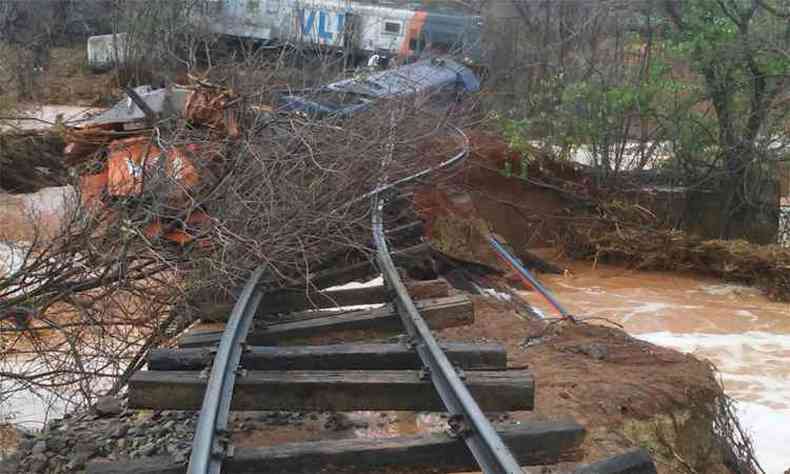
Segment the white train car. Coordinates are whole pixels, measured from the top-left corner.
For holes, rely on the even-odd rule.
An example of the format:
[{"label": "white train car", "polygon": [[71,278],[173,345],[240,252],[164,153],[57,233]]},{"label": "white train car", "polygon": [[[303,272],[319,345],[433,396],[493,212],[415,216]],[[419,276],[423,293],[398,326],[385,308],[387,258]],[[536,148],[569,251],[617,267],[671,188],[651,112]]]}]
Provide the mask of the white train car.
[{"label": "white train car", "polygon": [[428,49],[443,54],[451,53],[462,60],[477,62],[480,56],[481,21],[479,16],[432,1],[427,7],[417,2],[398,0],[220,0],[210,3],[207,18],[209,28],[216,33],[237,37],[305,45],[319,45],[369,56],[374,53],[405,57],[418,55]]}]

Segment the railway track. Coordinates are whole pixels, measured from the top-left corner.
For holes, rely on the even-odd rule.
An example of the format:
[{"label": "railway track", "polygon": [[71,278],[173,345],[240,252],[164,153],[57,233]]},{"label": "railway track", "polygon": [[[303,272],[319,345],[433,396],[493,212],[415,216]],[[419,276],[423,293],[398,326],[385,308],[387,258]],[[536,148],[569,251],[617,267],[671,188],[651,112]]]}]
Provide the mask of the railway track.
[{"label": "railway track", "polygon": [[[469,297],[450,293],[447,285],[440,281],[405,283],[397,266],[420,266],[429,247],[420,240],[420,224],[411,220],[389,229],[386,215],[387,197],[399,184],[457,164],[466,157],[468,147],[440,165],[362,196],[371,201],[373,238],[376,250],[374,260],[318,273],[310,280],[310,288],[323,288],[381,274],[383,284],[360,289],[327,291],[317,290],[266,291],[266,268],[254,270],[230,313],[206,317],[225,321],[224,330],[197,330],[182,336],[176,349],[154,349],[148,356],[148,370],[137,372],[130,381],[128,399],[131,409],[176,410],[200,410],[188,465],[174,463],[152,467],[136,461],[89,467],[88,472],[289,473],[339,472],[369,473],[393,467],[434,472],[481,470],[486,473],[521,473],[520,465],[543,465],[580,459],[585,429],[574,421],[546,421],[495,428],[484,414],[534,409],[535,381],[527,370],[507,368],[507,351],[499,344],[438,343],[432,330],[473,323],[475,311]],[[229,435],[230,410],[338,411],[371,410],[439,411],[447,413],[447,432],[392,438],[327,440],[251,448],[234,448]],[[656,471],[646,453],[637,451],[577,470],[581,473],[647,473]],[[345,310],[343,306],[381,304],[371,309]],[[387,335],[406,334],[397,342],[388,342]],[[422,296],[414,301],[413,292]]]}]

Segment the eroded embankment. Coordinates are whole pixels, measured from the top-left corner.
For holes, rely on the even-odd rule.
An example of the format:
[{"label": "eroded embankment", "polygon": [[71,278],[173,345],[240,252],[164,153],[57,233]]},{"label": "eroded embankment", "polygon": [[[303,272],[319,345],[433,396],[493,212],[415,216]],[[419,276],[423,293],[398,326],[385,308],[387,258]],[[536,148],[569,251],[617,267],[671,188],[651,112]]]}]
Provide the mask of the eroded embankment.
[{"label": "eroded embankment", "polygon": [[636,446],[648,448],[655,457],[660,472],[671,473],[684,472],[674,455],[679,455],[691,465],[704,468],[696,472],[728,472],[721,467],[722,454],[712,433],[715,399],[722,394],[710,365],[694,357],[636,339],[617,328],[566,322],[552,323],[525,319],[508,303],[485,297],[475,297],[476,321],[470,328],[443,330],[442,337],[475,341],[500,341],[507,347],[510,367],[529,367],[536,379],[536,411],[518,413],[514,418],[520,422],[570,416],[586,427],[588,433],[584,445],[584,462],[594,461]]},{"label": "eroded embankment", "polygon": [[[476,136],[476,152],[466,169],[451,181],[418,192],[417,199],[435,247],[457,259],[501,268],[503,277],[488,276],[489,282],[524,290],[521,281],[502,267],[484,238],[489,231],[500,235],[525,262],[534,261],[535,254],[547,257],[566,273],[541,277],[578,316],[595,318],[588,321],[599,326],[548,325],[535,322],[520,327],[512,307],[487,299],[478,304],[492,306],[489,317],[479,319],[470,337],[490,338],[521,346],[528,340],[528,349],[511,353],[522,354],[521,363],[529,365],[540,384],[537,416],[570,412],[588,427],[587,456],[611,453],[637,444],[651,449],[662,472],[728,472],[722,463],[727,453],[713,434],[714,422],[739,423],[715,400],[727,400],[716,381],[718,376],[708,362],[670,349],[649,345],[618,329],[604,328],[607,319],[624,324],[629,333],[628,315],[637,314],[639,322],[649,321],[653,332],[672,331],[670,322],[682,319],[688,338],[709,328],[711,322],[704,316],[709,304],[699,301],[694,311],[673,309],[676,318],[667,319],[663,304],[656,305],[638,296],[620,301],[623,291],[593,282],[602,275],[596,269],[596,257],[601,261],[616,254],[603,246],[597,254],[586,251],[595,247],[596,231],[608,232],[608,225],[600,226],[599,196],[584,177],[563,165],[531,166],[526,180],[503,176],[502,161],[514,159],[504,144],[490,141],[490,137]],[[669,256],[681,256],[670,270],[684,269],[684,274],[663,272],[661,281],[672,282],[674,278],[684,278],[685,291],[710,284],[711,276],[757,284],[755,267],[747,266],[776,250],[755,247],[749,256],[743,257],[744,243],[708,243],[706,248],[735,249],[736,258],[747,258],[747,263],[733,269],[731,255],[720,252],[701,256],[688,248],[695,242],[685,236],[687,244]],[[769,462],[771,473],[781,464],[760,432],[758,457]],[[574,252],[574,256],[591,257],[592,262],[575,264],[567,258],[581,231],[587,238],[585,252]],[[639,288],[641,271],[624,267],[605,267],[618,273],[628,273],[629,288]],[[546,314],[554,314],[534,292],[515,292]],[[654,257],[673,244],[659,235],[658,241],[644,238]],[[771,269],[776,276],[765,287],[782,288],[784,280],[778,264]],[[593,272],[576,282],[576,266],[591,267]],[[725,384],[732,387],[733,373],[724,373]],[[739,360],[739,369],[748,371],[749,360]],[[564,292],[567,286],[585,286],[574,293]],[[589,291],[601,298],[582,298]],[[653,284],[652,292],[661,294],[661,287]],[[688,353],[688,347],[669,344]],[[721,361],[716,353],[703,355]],[[771,318],[783,313],[766,311]],[[673,294],[666,298],[693,297]],[[761,296],[763,305],[774,305]],[[545,331],[548,337],[536,337]]]}]

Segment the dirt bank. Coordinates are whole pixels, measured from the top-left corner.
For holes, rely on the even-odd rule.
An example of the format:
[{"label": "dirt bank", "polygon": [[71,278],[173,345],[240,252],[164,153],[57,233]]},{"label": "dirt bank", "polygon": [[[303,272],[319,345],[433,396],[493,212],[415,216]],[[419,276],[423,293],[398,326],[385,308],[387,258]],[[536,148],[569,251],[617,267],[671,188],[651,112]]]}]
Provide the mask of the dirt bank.
[{"label": "dirt bank", "polygon": [[[660,473],[684,472],[672,455],[673,450],[695,465],[709,465],[702,472],[710,473],[729,472],[720,465],[719,452],[700,459],[700,442],[711,442],[711,419],[690,416],[694,408],[711,402],[720,392],[710,365],[691,356],[635,339],[617,328],[564,322],[551,324],[524,318],[508,303],[487,297],[475,297],[476,322],[468,328],[447,329],[440,333],[443,339],[475,341],[500,341],[507,347],[510,367],[529,367],[536,379],[536,408],[534,412],[520,412],[513,419],[524,422],[534,419],[573,417],[589,431],[584,444],[584,462],[590,462],[639,446],[648,448],[655,457]],[[678,422],[676,432],[672,419]]]}]

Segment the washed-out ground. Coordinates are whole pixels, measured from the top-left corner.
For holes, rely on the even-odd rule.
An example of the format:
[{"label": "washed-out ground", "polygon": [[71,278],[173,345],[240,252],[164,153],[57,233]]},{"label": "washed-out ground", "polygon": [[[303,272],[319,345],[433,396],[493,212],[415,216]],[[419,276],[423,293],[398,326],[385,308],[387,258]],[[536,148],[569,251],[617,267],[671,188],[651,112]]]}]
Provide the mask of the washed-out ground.
[{"label": "washed-out ground", "polygon": [[[667,413],[682,415],[696,393],[716,389],[709,367],[697,359],[635,339],[616,329],[592,325],[552,324],[526,319],[508,303],[492,297],[474,296],[476,322],[468,327],[442,330],[439,339],[476,342],[499,341],[507,347],[510,367],[529,367],[536,379],[536,409],[532,412],[489,415],[495,424],[527,423],[537,419],[575,418],[589,431],[584,445],[584,462],[594,461],[636,446],[650,446],[650,431],[654,423]],[[138,411],[124,409],[122,402],[104,401],[96,410],[49,423],[46,433],[23,436],[19,456],[22,460],[16,472],[76,472],[89,460],[112,460],[150,456],[165,456],[172,459],[186,460],[195,420],[194,413]],[[388,437],[444,430],[444,415],[433,413],[373,412],[336,413],[292,412],[242,412],[234,415],[233,442],[239,446],[259,446],[320,439]],[[675,472],[671,465],[659,466],[660,472]]]},{"label": "washed-out ground", "polygon": [[[602,317],[623,325],[632,336],[599,319],[580,326],[567,323],[547,324],[526,318],[505,298],[474,296],[477,321],[470,327],[440,331],[440,339],[501,342],[507,346],[510,367],[529,367],[536,379],[536,411],[491,416],[495,423],[527,423],[532,419],[572,417],[588,428],[583,462],[593,461],[640,445],[659,453],[664,448],[656,434],[663,433],[678,419],[684,428],[673,435],[686,442],[709,420],[695,419],[689,412],[707,391],[716,391],[715,374],[704,361],[651,342],[712,359],[719,366],[727,391],[741,401],[743,422],[754,432],[758,456],[769,474],[781,474],[790,464],[785,447],[789,445],[790,389],[785,361],[790,354],[788,306],[770,302],[754,290],[699,277],[645,272],[567,261],[549,251],[540,254],[570,270],[563,276],[540,275],[542,280],[579,316]],[[0,467],[11,472],[78,472],[86,461],[161,456],[182,460],[187,456],[194,425],[194,413],[134,411],[110,400],[101,409],[50,422],[43,433],[33,433],[45,415],[22,396],[21,406],[7,408],[9,412],[23,412],[29,433],[0,428],[0,455],[18,449],[22,465]],[[257,412],[234,415],[234,444],[248,446],[320,439],[408,435],[444,429],[443,416],[434,413],[362,412],[348,414],[326,413]],[[552,209],[559,205],[550,194],[528,190],[518,181],[494,179],[495,172],[470,174],[457,197],[460,207],[484,217],[494,230],[519,247],[541,247],[547,245],[552,229],[523,226],[523,211],[511,203],[526,204],[533,210]],[[26,218],[57,220],[63,190],[43,190],[39,196],[0,196],[4,238],[21,241],[30,238]],[[50,79],[47,97],[84,97],[79,103],[75,108],[31,108],[31,115],[52,123],[60,112],[65,120],[75,119],[90,107],[104,102],[90,99],[99,82],[109,91],[110,77],[98,77],[81,89],[70,90],[69,82]],[[518,294],[551,317],[551,310],[531,291]],[[661,473],[679,472],[670,458],[656,457]],[[725,472],[716,458],[705,472]],[[24,123],[25,128],[45,123],[35,120]],[[1,254],[13,253],[14,249],[0,249]]]}]

